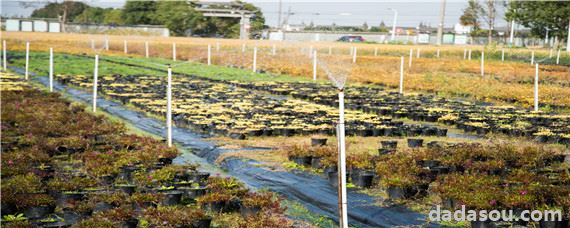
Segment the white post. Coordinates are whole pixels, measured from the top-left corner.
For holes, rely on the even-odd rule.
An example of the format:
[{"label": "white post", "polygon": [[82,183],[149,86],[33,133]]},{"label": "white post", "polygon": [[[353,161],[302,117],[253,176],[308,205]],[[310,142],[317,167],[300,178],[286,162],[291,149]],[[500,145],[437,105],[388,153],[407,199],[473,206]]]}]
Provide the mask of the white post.
[{"label": "white post", "polygon": [[29,42],[30,41],[26,42],[26,47],[25,64],[25,80],[28,80],[29,74]]},{"label": "white post", "polygon": [[502,62],[504,62],[505,52],[504,48],[503,50],[502,48],[502,53],[501,58]]},{"label": "white post", "polygon": [[534,51],[531,52],[531,57],[530,64],[533,65],[534,63]]},{"label": "white post", "polygon": [[378,52],[378,47],[375,47],[374,54],[374,56],[377,56]]},{"label": "white post", "polygon": [[49,88],[50,92],[53,92],[53,48],[50,48],[50,52],[49,69]]},{"label": "white post", "polygon": [[535,72],[534,89],[534,110],[535,112],[538,111],[538,75],[539,67],[537,63],[535,66]]},{"label": "white post", "polygon": [[409,59],[409,65],[410,69],[412,65],[413,54],[413,50],[414,49],[410,48]]},{"label": "white post", "polygon": [[482,50],[481,55],[481,76],[484,76],[484,60],[485,60],[484,56],[484,52]]},{"label": "white post", "polygon": [[244,44],[246,43],[242,44],[242,53],[244,53],[246,49],[246,44]]},{"label": "white post", "polygon": [[173,43],[172,46],[172,57],[173,61],[176,61],[176,43]]},{"label": "white post", "polygon": [[149,46],[148,41],[145,41],[145,54],[146,58],[149,58]]},{"label": "white post", "polygon": [[420,56],[420,53],[421,49],[419,48],[418,47],[417,51],[416,55],[417,54],[416,56],[419,60]]},{"label": "white post", "polygon": [[128,47],[127,40],[124,40],[124,53],[127,54],[128,52],[127,45]]},{"label": "white post", "polygon": [[167,81],[168,79],[167,86],[167,115],[166,119],[167,129],[167,137],[168,147],[172,147],[172,82],[171,84],[172,78],[172,70],[170,66],[168,66],[168,74]]},{"label": "white post", "polygon": [[472,60],[471,59],[472,50],[470,48],[468,51],[468,60]]},{"label": "white post", "polygon": [[211,44],[208,44],[207,55],[207,64],[210,65],[211,65]]},{"label": "white post", "polygon": [[467,49],[464,49],[463,58],[465,61],[467,53]]},{"label": "white post", "polygon": [[312,58],[313,56],[313,46],[310,46],[309,51],[309,58]]},{"label": "white post", "polygon": [[105,39],[105,50],[108,51],[109,49],[109,40],[107,39]]},{"label": "white post", "polygon": [[258,46],[254,47],[253,58],[253,63],[252,70],[255,74],[256,70],[257,58],[257,47]]},{"label": "white post", "polygon": [[273,44],[272,51],[272,55],[275,56],[276,54],[276,46],[277,45]]},{"label": "white post", "polygon": [[403,94],[403,88],[404,72],[404,56],[401,56],[400,73],[399,89],[399,93],[402,94]]},{"label": "white post", "polygon": [[560,58],[560,54],[561,50],[559,48],[557,54],[556,64],[559,64]]},{"label": "white post", "polygon": [[330,45],[328,49],[329,50],[328,54],[331,55],[332,55],[332,48]]},{"label": "white post", "polygon": [[394,15],[393,24],[392,28],[391,41],[395,41],[396,30],[397,14],[398,14],[397,10],[393,9],[392,10],[394,11]]},{"label": "white post", "polygon": [[4,72],[7,72],[7,59],[6,44],[6,40],[3,40],[3,57],[2,55],[3,61],[3,66]]},{"label": "white post", "polygon": [[353,56],[353,63],[356,63],[357,57],[357,47],[354,47]]},{"label": "white post", "polygon": [[317,75],[317,51],[315,50],[313,54],[313,80],[316,81]]},{"label": "white post", "polygon": [[94,75],[93,86],[93,99],[92,103],[93,107],[92,107],[94,114],[96,111],[97,103],[98,77],[98,69],[99,55],[95,55],[95,61],[94,70],[93,77]]},{"label": "white post", "polygon": [[338,134],[339,140],[339,150],[340,148],[339,157],[339,165],[338,169],[339,169],[338,175],[340,175],[340,181],[339,185],[341,186],[341,198],[339,199],[341,202],[341,209],[342,213],[341,216],[342,228],[348,228],[347,213],[347,207],[346,184],[346,162],[345,139],[345,133],[344,110],[344,93],[342,89],[339,93],[339,124],[338,122],[339,128]]},{"label": "white post", "polygon": [[94,51],[95,47],[95,42],[92,38],[91,41],[91,49],[93,49]]},{"label": "white post", "polygon": [[509,43],[512,47],[513,46],[514,38],[514,31],[515,23],[513,19],[511,22],[511,27],[510,38]]},{"label": "white post", "polygon": [[440,49],[437,49],[437,53],[436,54],[437,58],[440,58]]}]

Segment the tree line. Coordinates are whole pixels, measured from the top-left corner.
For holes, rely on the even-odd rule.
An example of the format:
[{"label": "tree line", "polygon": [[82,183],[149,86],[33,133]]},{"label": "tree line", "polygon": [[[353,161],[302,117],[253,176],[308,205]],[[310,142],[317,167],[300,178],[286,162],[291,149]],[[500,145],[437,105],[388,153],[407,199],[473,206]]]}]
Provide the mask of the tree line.
[{"label": "tree line", "polygon": [[[195,3],[188,1],[177,1],[159,0],[157,1],[127,1],[123,7],[119,9],[95,7],[90,6],[82,2],[70,1],[48,3],[44,7],[34,10],[31,16],[35,18],[56,18],[64,24],[69,22],[89,24],[118,25],[162,25],[166,27],[170,30],[171,35],[180,36],[188,36],[192,35],[203,36],[213,36],[231,38],[238,38],[240,29],[240,18],[230,18],[208,17],[203,16],[201,12],[197,11]],[[265,20],[261,10],[252,4],[237,1],[230,5],[226,4],[219,4],[209,5],[208,8],[225,9],[230,8],[236,10],[245,10],[252,11],[254,15],[251,19],[251,27],[250,31],[254,33],[258,32],[265,28]]]}]

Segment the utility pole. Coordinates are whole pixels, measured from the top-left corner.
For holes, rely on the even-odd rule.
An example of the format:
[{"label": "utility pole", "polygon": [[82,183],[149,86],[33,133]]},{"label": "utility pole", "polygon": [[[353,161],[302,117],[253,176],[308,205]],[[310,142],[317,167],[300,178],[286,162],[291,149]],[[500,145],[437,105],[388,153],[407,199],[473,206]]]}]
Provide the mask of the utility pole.
[{"label": "utility pole", "polygon": [[514,33],[515,21],[513,20],[512,19],[511,23],[510,38],[509,43],[512,47],[513,45],[514,37]]},{"label": "utility pole", "polygon": [[440,23],[438,28],[437,39],[437,45],[441,45],[442,43],[443,30],[444,24],[445,12],[446,0],[442,0],[441,8],[440,13]]},{"label": "utility pole", "polygon": [[394,12],[394,17],[393,21],[392,32],[391,41],[395,41],[396,28],[397,18],[398,13],[397,10],[390,8],[388,9],[391,10]]}]

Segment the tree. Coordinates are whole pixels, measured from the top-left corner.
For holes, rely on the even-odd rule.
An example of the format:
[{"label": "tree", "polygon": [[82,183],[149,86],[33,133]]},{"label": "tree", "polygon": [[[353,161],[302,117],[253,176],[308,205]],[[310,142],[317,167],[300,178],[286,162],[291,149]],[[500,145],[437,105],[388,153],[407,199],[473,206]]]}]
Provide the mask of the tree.
[{"label": "tree", "polygon": [[156,12],[154,12],[155,21],[167,27],[173,35],[181,36],[190,34],[190,32],[195,33],[201,33],[207,31],[207,21],[200,13],[196,11],[191,3],[187,1],[158,1],[156,7]]},{"label": "tree", "polygon": [[112,10],[111,8],[107,9],[105,9],[98,7],[90,7],[86,9],[80,14],[74,18],[73,22],[78,23],[96,24],[100,24],[104,22],[105,15],[107,12]]},{"label": "tree", "polygon": [[62,31],[65,32],[67,27],[65,26],[68,21],[72,21],[86,9],[90,7],[86,4],[81,2],[67,1],[60,3],[55,2],[49,3],[43,7],[39,9],[34,10],[31,15],[31,17],[40,18],[57,18],[62,25]]},{"label": "tree", "polygon": [[369,30],[369,26],[368,26],[367,22],[364,22],[362,26],[362,30],[364,31],[368,31]]},{"label": "tree", "polygon": [[546,29],[549,29],[549,35],[553,37],[556,36],[564,40],[568,35],[568,29],[570,17],[570,2],[566,1],[513,1],[508,4],[508,8],[505,15],[507,20],[514,20],[518,23],[530,29],[532,34],[536,36],[543,37],[546,35]]},{"label": "tree", "polygon": [[460,16],[460,24],[464,26],[472,26],[474,30],[478,30],[480,26],[479,20],[479,16],[482,9],[481,5],[476,1],[478,0],[470,0],[468,1],[468,5],[464,10],[462,16]]},{"label": "tree", "polygon": [[118,25],[124,25],[124,22],[122,18],[122,10],[120,9],[114,9],[107,11],[104,16],[103,23],[103,24]]},{"label": "tree", "polygon": [[125,24],[131,25],[142,24],[146,24],[148,25],[153,24],[157,24],[155,18],[155,13],[157,6],[157,2],[153,1],[127,1],[123,9],[122,14],[122,18]]},{"label": "tree", "polygon": [[492,37],[493,33],[496,14],[496,1],[494,0],[486,0],[486,7],[481,7],[480,16],[486,23],[488,27],[488,43],[492,43]]}]

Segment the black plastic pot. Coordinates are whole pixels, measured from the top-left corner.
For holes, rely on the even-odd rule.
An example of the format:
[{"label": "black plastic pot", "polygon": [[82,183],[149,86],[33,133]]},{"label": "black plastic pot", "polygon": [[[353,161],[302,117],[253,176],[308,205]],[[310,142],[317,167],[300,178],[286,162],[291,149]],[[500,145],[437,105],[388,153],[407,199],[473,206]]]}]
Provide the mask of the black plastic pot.
[{"label": "black plastic pot", "polygon": [[114,181],[115,177],[116,176],[110,175],[104,175],[99,177],[102,184],[105,185],[112,185]]},{"label": "black plastic pot", "polygon": [[158,161],[163,164],[165,165],[169,165],[172,164],[173,158],[167,158],[161,157],[163,158],[159,158]]},{"label": "black plastic pot", "polygon": [[191,179],[195,182],[201,183],[207,181],[210,175],[210,173],[206,172],[197,172],[192,174],[192,178]]},{"label": "black plastic pot", "polygon": [[137,228],[137,226],[139,222],[139,220],[137,219],[129,219],[131,220],[124,221],[122,225],[122,228]]},{"label": "black plastic pot", "polygon": [[388,141],[380,141],[381,145],[383,149],[396,149],[397,147],[397,143],[399,142],[391,140],[390,140]]},{"label": "black plastic pot", "polygon": [[39,206],[35,207],[31,207],[24,210],[24,215],[29,219],[38,219],[43,218],[48,215],[54,212],[55,206]]},{"label": "black plastic pot", "polygon": [[195,199],[206,194],[207,190],[207,188],[203,187],[196,188],[190,187],[183,187],[179,189],[177,189],[184,192],[184,197],[191,199]]},{"label": "black plastic pot", "polygon": [[359,187],[364,188],[368,188],[372,187],[373,183],[374,176],[375,176],[374,172],[370,171],[362,171],[358,173],[357,178],[355,181],[353,177],[353,184]]},{"label": "black plastic pot", "polygon": [[322,146],[326,145],[327,141],[327,139],[325,138],[311,138],[311,145],[314,146]]},{"label": "black plastic pot", "polygon": [[454,209],[456,208],[458,204],[456,200],[451,198],[443,198],[442,200],[442,204],[443,208],[448,209]]},{"label": "black plastic pot", "polygon": [[310,156],[295,156],[290,158],[290,160],[291,160],[297,164],[303,166],[310,166],[311,164],[312,157]]},{"label": "black plastic pot", "polygon": [[320,157],[312,157],[311,162],[311,167],[315,169],[319,169],[323,167],[322,162],[321,164],[322,158]]},{"label": "black plastic pot", "polygon": [[330,186],[331,184],[334,187],[338,187],[338,172],[336,171],[332,172],[328,172],[327,175]]},{"label": "black plastic pot", "polygon": [[130,195],[131,195],[135,192],[136,186],[134,185],[116,185],[115,187],[127,194]]},{"label": "black plastic pot", "polygon": [[387,190],[388,196],[389,198],[394,200],[407,198],[407,195],[404,189],[400,187],[388,187]]},{"label": "black plastic pot", "polygon": [[192,222],[192,228],[210,228],[211,224],[211,222],[212,218],[200,218],[202,219],[198,219]]},{"label": "black plastic pot", "polygon": [[161,203],[165,206],[170,206],[179,204],[181,200],[183,192],[174,190],[175,191],[169,191],[162,193],[164,197]]},{"label": "black plastic pot", "polygon": [[240,206],[240,213],[242,217],[246,218],[251,216],[255,216],[257,213],[261,211],[261,208],[258,206],[252,207],[248,207],[241,205]]},{"label": "black plastic pot", "polygon": [[408,138],[408,140],[407,138],[408,147],[413,148],[418,148],[423,146],[423,139]]}]

